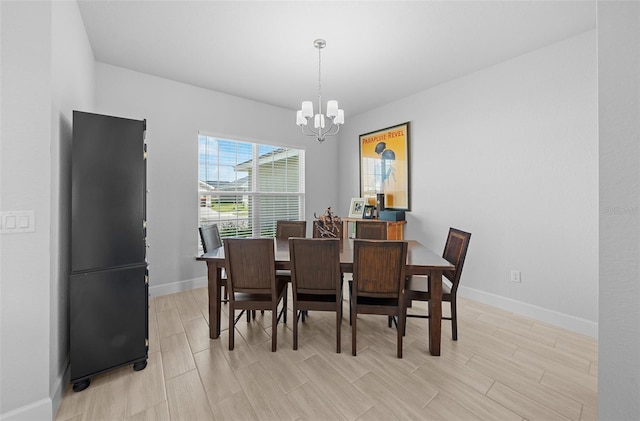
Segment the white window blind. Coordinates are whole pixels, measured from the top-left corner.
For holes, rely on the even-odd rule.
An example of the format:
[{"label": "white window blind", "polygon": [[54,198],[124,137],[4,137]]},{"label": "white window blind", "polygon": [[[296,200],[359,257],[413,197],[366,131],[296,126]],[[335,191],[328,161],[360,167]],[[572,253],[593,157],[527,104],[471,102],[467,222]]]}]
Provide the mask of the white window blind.
[{"label": "white window blind", "polygon": [[199,226],[217,224],[222,237],[246,237],[275,236],[276,220],[304,220],[304,151],[300,150],[276,146],[245,142],[203,135],[199,135]]}]

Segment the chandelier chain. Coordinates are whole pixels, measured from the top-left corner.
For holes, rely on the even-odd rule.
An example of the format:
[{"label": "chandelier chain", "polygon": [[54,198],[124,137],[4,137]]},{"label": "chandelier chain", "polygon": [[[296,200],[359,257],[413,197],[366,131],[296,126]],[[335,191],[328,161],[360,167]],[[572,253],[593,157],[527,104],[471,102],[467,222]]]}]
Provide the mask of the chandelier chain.
[{"label": "chandelier chain", "polygon": [[321,55],[322,47],[318,47],[318,56],[319,54],[318,63],[318,95],[319,113],[322,114],[322,107],[321,86]]}]

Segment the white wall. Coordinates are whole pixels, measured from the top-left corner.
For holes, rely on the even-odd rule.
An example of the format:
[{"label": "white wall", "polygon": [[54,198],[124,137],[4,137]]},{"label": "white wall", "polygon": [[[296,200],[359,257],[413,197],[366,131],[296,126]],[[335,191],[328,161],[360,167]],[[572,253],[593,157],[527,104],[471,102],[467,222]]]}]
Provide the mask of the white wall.
[{"label": "white wall", "polygon": [[0,362],[2,368],[0,412],[3,414],[28,404],[35,406],[35,414],[46,415],[50,411],[49,392],[50,313],[49,288],[50,266],[51,195],[49,179],[51,172],[51,51],[50,45],[51,23],[51,4],[38,2],[9,3],[1,2],[2,33],[2,84],[1,107],[2,133],[1,180],[2,210],[35,210],[35,233],[1,235],[1,311],[2,351]]},{"label": "white wall", "polygon": [[307,153],[306,176],[306,220],[312,220],[313,212],[321,212],[328,206],[335,206],[337,193],[334,187],[338,184],[335,158],[337,150],[334,140],[327,140],[322,144],[301,135],[295,123],[295,112],[107,65],[96,63],[96,109],[91,111],[130,118],[147,119],[148,167],[148,228],[150,280],[150,291],[153,296],[206,285],[206,265],[195,261],[198,245],[198,199],[197,190],[198,148],[197,135],[199,130],[243,140],[251,140],[305,149]]},{"label": "white wall", "polygon": [[[407,214],[406,238],[418,240],[441,252],[449,226],[472,232],[472,236],[461,283],[460,294],[591,335],[596,336],[598,315],[598,195],[596,41],[595,30],[586,33],[452,81],[351,119],[341,132],[340,147],[340,210],[345,214],[350,198],[359,196],[358,154],[358,135],[407,121],[411,121],[411,212]],[[511,269],[522,271],[522,284],[509,282]]]},{"label": "white wall", "polygon": [[640,36],[640,2],[606,1],[598,5],[599,82],[600,226],[600,298],[598,386],[598,420],[640,420]]},{"label": "white wall", "polygon": [[66,291],[68,268],[68,174],[71,108],[77,104],[89,103],[92,90],[91,76],[93,61],[82,22],[75,2],[4,2],[0,4],[2,28],[2,104],[1,210],[35,210],[35,229],[33,233],[1,235],[1,336],[0,377],[1,387],[0,412],[2,419],[51,419],[57,408],[62,391],[66,385],[63,376],[67,366],[68,343]]},{"label": "white wall", "polygon": [[51,311],[50,322],[51,326],[50,359],[50,388],[53,401],[53,414],[57,411],[62,395],[69,381],[69,376],[65,377],[69,362],[69,278],[70,268],[71,174],[72,119],[74,109],[90,107],[93,103],[94,67],[94,57],[84,27],[77,4],[69,1],[61,2],[52,2],[52,80],[51,187],[51,271],[50,294]]}]

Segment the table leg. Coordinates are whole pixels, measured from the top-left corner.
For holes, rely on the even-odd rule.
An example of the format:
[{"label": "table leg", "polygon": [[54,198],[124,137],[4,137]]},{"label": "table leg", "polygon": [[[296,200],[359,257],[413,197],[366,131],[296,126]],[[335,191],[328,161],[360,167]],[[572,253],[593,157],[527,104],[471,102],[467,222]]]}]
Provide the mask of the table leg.
[{"label": "table leg", "polygon": [[221,310],[221,286],[220,282],[221,278],[221,269],[213,262],[207,262],[208,272],[208,285],[209,307],[209,321],[210,339],[216,339],[219,337],[221,328],[220,324]]},{"label": "table leg", "polygon": [[441,329],[442,307],[442,271],[433,270],[429,277],[429,288],[431,296],[429,302],[429,350],[431,355],[436,356],[440,356],[441,352]]}]

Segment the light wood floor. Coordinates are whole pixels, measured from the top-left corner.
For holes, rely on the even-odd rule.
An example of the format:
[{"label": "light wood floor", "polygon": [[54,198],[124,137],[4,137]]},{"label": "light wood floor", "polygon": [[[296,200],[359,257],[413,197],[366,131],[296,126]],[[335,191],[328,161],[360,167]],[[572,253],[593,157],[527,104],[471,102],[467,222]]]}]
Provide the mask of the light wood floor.
[{"label": "light wood floor", "polygon": [[[150,362],[145,370],[136,373],[128,366],[95,377],[87,390],[75,394],[67,386],[56,420],[389,420],[397,419],[472,420],[595,420],[597,416],[597,341],[586,337],[469,300],[459,299],[459,341],[451,341],[450,321],[443,321],[442,357],[428,356],[427,319],[408,319],[403,359],[396,359],[396,330],[388,328],[385,316],[359,316],[358,321],[358,356],[351,356],[351,333],[346,302],[342,330],[342,354],[335,353],[335,314],[312,312],[300,329],[300,350],[292,351],[292,313],[287,324],[278,327],[278,352],[270,352],[270,312],[247,324],[244,318],[236,325],[235,351],[228,351],[228,319],[223,315],[221,336],[217,341],[208,339],[207,290],[202,288],[150,299]],[[413,311],[424,309],[424,303],[414,303]]]}]

